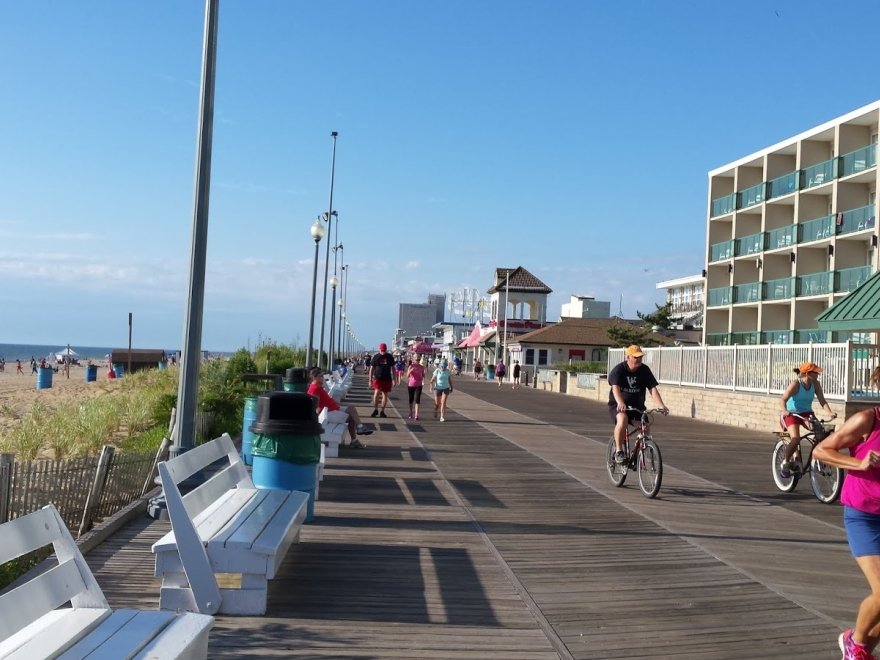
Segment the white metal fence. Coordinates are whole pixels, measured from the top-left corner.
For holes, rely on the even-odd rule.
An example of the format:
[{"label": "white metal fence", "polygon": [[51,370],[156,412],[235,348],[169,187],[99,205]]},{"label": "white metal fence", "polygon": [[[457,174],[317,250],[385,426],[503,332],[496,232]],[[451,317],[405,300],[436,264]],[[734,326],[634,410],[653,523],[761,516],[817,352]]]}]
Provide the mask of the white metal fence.
[{"label": "white metal fence", "polygon": [[[866,398],[880,398],[880,391],[870,383],[870,374],[880,363],[880,344],[856,344],[850,342],[833,344],[817,343],[794,345],[714,346],[645,348],[645,363],[649,365],[659,382],[686,386],[781,394],[794,377],[793,369],[803,362],[812,361],[823,369],[821,380],[823,389],[828,400],[857,401]],[[624,359],[624,348],[617,348],[608,351],[608,371]]]}]

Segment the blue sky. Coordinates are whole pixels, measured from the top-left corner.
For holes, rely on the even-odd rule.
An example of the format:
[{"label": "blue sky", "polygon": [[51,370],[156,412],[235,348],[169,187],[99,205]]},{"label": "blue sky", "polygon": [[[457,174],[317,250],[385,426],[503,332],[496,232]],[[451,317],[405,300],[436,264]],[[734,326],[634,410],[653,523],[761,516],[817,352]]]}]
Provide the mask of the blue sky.
[{"label": "blue sky", "polygon": [[[328,206],[332,131],[338,131],[334,207],[339,213],[338,237],[349,272],[346,307],[356,337],[370,348],[394,335],[400,302],[425,303],[428,294],[490,288],[494,267],[524,266],[552,288],[550,321],[572,294],[592,295],[631,316],[663,300],[655,282],[698,273],[704,267],[707,171],[878,99],[871,27],[880,23],[880,4],[872,1],[598,2],[588,0],[403,2],[221,0],[207,272],[202,346],[210,350],[233,350],[265,338],[304,346],[308,333],[313,247],[308,227]],[[125,345],[132,311],[135,346],[175,348],[181,345],[189,260],[204,3],[182,1],[0,1],[0,343]]]}]

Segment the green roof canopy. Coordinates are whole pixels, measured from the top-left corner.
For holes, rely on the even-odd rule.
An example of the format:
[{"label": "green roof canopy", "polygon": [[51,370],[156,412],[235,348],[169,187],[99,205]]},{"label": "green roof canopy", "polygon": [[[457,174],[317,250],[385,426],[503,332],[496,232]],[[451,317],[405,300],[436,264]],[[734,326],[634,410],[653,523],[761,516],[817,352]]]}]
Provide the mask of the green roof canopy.
[{"label": "green roof canopy", "polygon": [[877,272],[844,298],[835,303],[816,317],[819,329],[835,331],[880,331],[880,272]]}]

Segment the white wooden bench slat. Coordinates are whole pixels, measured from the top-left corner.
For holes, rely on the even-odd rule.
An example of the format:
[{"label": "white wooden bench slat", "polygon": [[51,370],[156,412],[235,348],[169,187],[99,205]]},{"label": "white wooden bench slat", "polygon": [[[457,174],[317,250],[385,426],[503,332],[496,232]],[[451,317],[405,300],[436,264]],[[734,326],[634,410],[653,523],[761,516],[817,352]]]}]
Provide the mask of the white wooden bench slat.
[{"label": "white wooden bench slat", "polygon": [[85,637],[59,656],[58,660],[73,660],[86,657],[92,660],[120,658],[120,649],[126,649],[126,657],[134,657],[156,634],[164,629],[176,615],[172,612],[146,611],[123,609],[112,612],[111,616],[104,620]]},{"label": "white wooden bench slat", "polygon": [[[49,610],[53,610],[65,604],[72,599],[74,595],[83,589],[84,585],[78,568],[74,561],[68,561],[53,568],[0,597],[0,612],[4,613],[0,621],[0,636],[7,637],[20,630]],[[106,602],[100,609],[109,610],[109,606]]]},{"label": "white wooden bench slat", "polygon": [[231,489],[254,487],[244,465],[236,453],[236,462],[216,473],[199,487],[191,491],[184,496],[184,502],[191,517],[209,506],[218,498]]},{"label": "white wooden bench slat", "polygon": [[[201,530],[207,536],[201,537],[203,541],[208,539],[213,528],[220,529],[235,514],[240,498],[245,495],[239,492],[240,488],[226,491],[221,495],[204,510],[193,518],[193,523],[196,528]],[[173,531],[169,531],[152,546],[154,553],[163,552],[177,552],[176,542]],[[224,513],[225,507],[229,507],[229,511]]]},{"label": "white wooden bench slat", "polygon": [[[19,556],[51,544],[59,563],[0,597],[0,657],[27,660],[35,658],[62,658],[69,660],[84,658],[132,658],[148,646],[179,651],[166,654],[163,658],[205,658],[207,654],[208,633],[213,623],[213,617],[199,614],[178,614],[171,612],[128,610],[113,611],[109,606],[89,567],[54,506],[49,505],[18,520],[0,525],[0,539]],[[69,602],[71,607],[60,607]]]},{"label": "white wooden bench slat", "polygon": [[232,453],[236,453],[229,434],[225,433],[213,442],[203,443],[177,456],[171,461],[167,461],[169,471],[174,479],[175,483],[179,483],[209,465],[228,455],[231,448]]},{"label": "white wooden bench slat", "polygon": [[42,657],[52,657],[61,652],[71,644],[76,642],[103,619],[111,615],[111,609],[80,608],[65,608],[53,610],[11,636],[0,642],[0,658],[7,660],[31,660]]},{"label": "white wooden bench slat", "polygon": [[215,549],[241,549],[250,550],[254,542],[267,523],[278,509],[283,501],[286,491],[263,489],[256,489],[249,500],[241,509],[242,515],[238,517],[236,525],[227,525],[210,540],[209,547]]},{"label": "white wooden bench slat", "polygon": [[279,547],[284,551],[274,553],[274,562],[271,566],[271,572],[266,576],[270,579],[274,578],[278,568],[283,560],[287,550],[298,537],[300,528],[306,517],[309,497],[308,493],[297,491],[290,491],[283,506],[278,512],[275,519],[265,529],[253,546],[253,551],[258,554],[272,555],[272,548]]}]

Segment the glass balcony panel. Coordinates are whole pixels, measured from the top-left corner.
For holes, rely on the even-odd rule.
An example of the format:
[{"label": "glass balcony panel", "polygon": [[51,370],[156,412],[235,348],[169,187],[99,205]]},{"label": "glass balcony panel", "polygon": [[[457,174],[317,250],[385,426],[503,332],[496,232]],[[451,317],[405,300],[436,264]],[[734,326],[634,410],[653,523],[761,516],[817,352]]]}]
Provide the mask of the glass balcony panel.
[{"label": "glass balcony panel", "polygon": [[733,286],[734,294],[733,298],[735,303],[751,303],[758,302],[760,299],[761,282],[753,282]]},{"label": "glass balcony panel", "polygon": [[770,230],[765,233],[764,249],[769,250],[791,246],[796,243],[796,239],[797,225],[790,225]]},{"label": "glass balcony panel", "polygon": [[735,332],[730,334],[730,340],[732,344],[747,345],[756,345],[761,343],[760,340],[761,333],[756,331],[754,332]]},{"label": "glass balcony panel", "polygon": [[710,262],[718,261],[730,258],[733,254],[734,240],[729,240],[719,243],[710,246]]},{"label": "glass balcony panel", "polygon": [[790,173],[773,179],[768,182],[768,188],[767,195],[768,199],[779,197],[796,191],[798,187],[799,173],[797,170]]},{"label": "glass balcony panel", "polygon": [[866,206],[838,213],[835,217],[836,231],[837,234],[846,234],[874,227],[876,219],[873,205]]},{"label": "glass balcony panel", "polygon": [[834,158],[817,164],[804,169],[804,187],[809,188],[825,184],[831,181],[833,177],[834,167]]},{"label": "glass balcony panel", "polygon": [[876,166],[876,155],[877,145],[872,144],[849,153],[845,154],[841,157],[841,176],[846,176],[857,173]]},{"label": "glass balcony panel", "polygon": [[789,277],[778,279],[765,281],[763,284],[763,300],[780,300],[794,297],[794,278]]},{"label": "glass balcony panel", "polygon": [[762,251],[764,240],[763,232],[757,233],[737,239],[735,239],[735,255],[738,256],[752,254],[756,254]]},{"label": "glass balcony panel", "polygon": [[871,274],[871,266],[863,266],[838,270],[835,274],[834,292],[849,292],[854,290],[868,279]]},{"label": "glass balcony panel", "polygon": [[792,343],[792,330],[780,330],[766,331],[763,333],[764,337],[764,343],[783,344],[788,344]]},{"label": "glass balcony panel", "polygon": [[812,329],[801,329],[795,330],[795,343],[828,343],[830,334],[829,332],[814,328]]},{"label": "glass balcony panel", "polygon": [[730,333],[707,333],[706,337],[708,345],[716,346],[723,345],[731,345],[730,337]]},{"label": "glass balcony panel", "polygon": [[746,189],[740,192],[740,204],[739,208],[748,208],[764,201],[766,189],[766,184],[763,182],[761,183]]},{"label": "glass balcony panel", "polygon": [[733,299],[732,292],[732,288],[728,286],[729,287],[722,287],[708,290],[707,307],[717,306],[730,305]]},{"label": "glass balcony panel", "polygon": [[805,296],[824,295],[830,293],[832,289],[833,273],[828,271],[802,276],[797,278],[797,296]]},{"label": "glass balcony panel", "polygon": [[723,197],[712,200],[711,205],[711,217],[715,217],[727,214],[733,212],[736,207],[736,193],[732,193]]},{"label": "glass balcony panel", "polygon": [[831,215],[822,217],[798,224],[798,230],[799,234],[798,239],[798,243],[804,243],[822,239],[832,236],[834,233],[834,227],[835,217]]},{"label": "glass balcony panel", "polygon": [[871,343],[871,334],[866,332],[844,331],[836,331],[832,333],[832,342],[844,342],[850,340],[856,343],[860,343],[867,344]]}]

